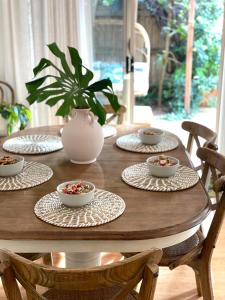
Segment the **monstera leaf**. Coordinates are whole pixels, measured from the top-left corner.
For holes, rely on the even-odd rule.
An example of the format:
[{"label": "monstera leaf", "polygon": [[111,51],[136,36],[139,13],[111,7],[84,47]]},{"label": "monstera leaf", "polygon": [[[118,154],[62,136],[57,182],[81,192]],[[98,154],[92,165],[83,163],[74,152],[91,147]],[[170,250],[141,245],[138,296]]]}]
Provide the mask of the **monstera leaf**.
[{"label": "monstera leaf", "polygon": [[98,117],[98,121],[101,125],[105,123],[106,118],[106,114],[104,107],[98,99],[98,94],[100,93],[106,97],[116,113],[120,107],[117,97],[114,93],[111,80],[109,79],[104,79],[91,84],[89,83],[93,78],[93,73],[82,64],[82,60],[77,50],[72,47],[68,47],[72,67],[69,66],[66,56],[59,48],[56,43],[53,43],[48,45],[49,50],[61,61],[61,68],[58,67],[48,59],[42,58],[37,66],[33,70],[34,75],[35,77],[46,68],[55,68],[57,75],[47,75],[38,78],[26,83],[26,87],[29,94],[27,98],[28,102],[32,104],[35,102],[44,102],[50,106],[53,106],[60,101],[60,106],[56,113],[56,115],[64,117],[70,114],[71,110],[74,108],[86,108],[90,107],[91,111]]}]

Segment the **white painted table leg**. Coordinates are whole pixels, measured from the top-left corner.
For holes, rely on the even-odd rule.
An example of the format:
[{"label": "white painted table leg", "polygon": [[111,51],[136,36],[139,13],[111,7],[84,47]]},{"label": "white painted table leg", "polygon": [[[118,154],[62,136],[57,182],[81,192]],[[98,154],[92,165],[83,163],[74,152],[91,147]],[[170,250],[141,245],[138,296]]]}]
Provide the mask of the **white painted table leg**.
[{"label": "white painted table leg", "polygon": [[100,265],[100,252],[77,252],[67,253],[66,251],[65,256],[66,264],[66,268],[88,268],[98,266]]}]

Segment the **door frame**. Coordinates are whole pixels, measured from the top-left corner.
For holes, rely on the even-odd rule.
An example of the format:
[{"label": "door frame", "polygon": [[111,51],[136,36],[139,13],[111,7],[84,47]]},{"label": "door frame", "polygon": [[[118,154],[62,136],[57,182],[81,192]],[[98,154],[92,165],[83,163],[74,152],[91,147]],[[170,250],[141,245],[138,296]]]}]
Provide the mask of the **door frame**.
[{"label": "door frame", "polygon": [[[126,123],[132,123],[134,114],[135,97],[134,92],[134,74],[132,64],[132,59],[135,53],[135,25],[137,18],[138,0],[124,0],[124,59],[125,63],[124,68],[123,93],[123,102],[127,109],[126,115],[125,119]],[[128,61],[126,64],[126,59],[128,59]],[[128,71],[127,68],[127,64],[128,62]]]}]

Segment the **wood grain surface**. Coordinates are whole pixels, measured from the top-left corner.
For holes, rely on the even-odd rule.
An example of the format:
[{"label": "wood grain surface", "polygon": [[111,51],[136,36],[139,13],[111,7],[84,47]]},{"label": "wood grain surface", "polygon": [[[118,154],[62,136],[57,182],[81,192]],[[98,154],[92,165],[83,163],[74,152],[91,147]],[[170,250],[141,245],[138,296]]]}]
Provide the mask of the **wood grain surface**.
[{"label": "wood grain surface", "polygon": [[[69,240],[133,240],[158,238],[182,232],[202,222],[208,214],[209,206],[208,198],[201,183],[200,182],[192,188],[183,191],[175,192],[150,192],[130,187],[121,180],[121,173],[127,167],[133,164],[145,161],[150,155],[146,154],[128,152],[120,149],[115,145],[116,137],[111,137],[105,141],[103,151],[96,162],[88,165],[83,165],[71,164],[63,150],[48,154],[40,155],[26,155],[24,159],[28,161],[33,160],[44,163],[53,169],[54,175],[49,181],[36,187],[20,191],[0,192],[0,239],[7,239],[12,240],[16,239]],[[81,179],[93,182],[97,188],[104,189],[117,194],[123,198],[126,204],[126,208],[124,214],[120,217],[112,222],[103,225],[89,228],[65,229],[48,224],[38,219],[34,214],[33,209],[36,202],[43,196],[48,193],[55,191],[58,184],[72,179]],[[35,128],[23,131],[12,136],[28,134],[52,134],[59,135],[60,126],[52,126]],[[186,154],[184,147],[180,141],[178,149],[166,153],[179,159],[181,164],[191,166]],[[122,126],[118,126],[118,136],[136,131],[137,127],[132,126],[126,127]],[[0,154],[6,153],[1,148]],[[72,141],[76,143],[79,145],[79,141]]]}]

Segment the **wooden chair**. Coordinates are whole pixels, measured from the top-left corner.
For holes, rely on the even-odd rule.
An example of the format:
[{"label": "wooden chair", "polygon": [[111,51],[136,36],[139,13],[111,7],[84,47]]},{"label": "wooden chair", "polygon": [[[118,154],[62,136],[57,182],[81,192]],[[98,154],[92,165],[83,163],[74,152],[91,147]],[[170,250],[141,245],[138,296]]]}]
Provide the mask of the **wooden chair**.
[{"label": "wooden chair", "polygon": [[[195,273],[198,295],[203,297],[204,300],[214,300],[211,279],[211,266],[210,268],[212,254],[220,231],[225,213],[225,157],[214,150],[207,148],[200,148],[196,151],[198,156],[204,163],[202,179],[204,185],[205,179],[210,169],[212,171],[214,184],[214,189],[217,201],[215,204],[210,203],[211,211],[216,210],[207,236],[205,239],[201,230],[191,237],[183,242],[167,248],[163,248],[163,257],[158,266],[168,266],[171,270],[181,265],[188,265],[193,269]],[[126,257],[130,257],[137,253],[122,253]]]},{"label": "wooden chair", "polygon": [[188,265],[193,269],[195,273],[198,295],[202,295],[204,300],[213,300],[213,294],[211,278],[211,257],[221,228],[225,213],[225,156],[222,155],[213,150],[206,148],[198,148],[197,154],[201,160],[205,162],[204,166],[203,175],[210,169],[215,171],[213,171],[215,175],[214,180],[214,190],[217,195],[218,202],[211,206],[211,211],[215,210],[215,214],[213,219],[207,236],[205,240],[200,230],[194,236],[183,242],[174,246],[163,249],[163,257],[160,263],[160,266],[168,266],[171,270],[181,265]]},{"label": "wooden chair", "polygon": [[12,86],[6,82],[2,81],[0,81],[0,103],[2,103],[5,99],[5,91],[8,90],[9,90],[9,91],[11,95],[11,104],[15,104],[16,103],[15,98],[15,94],[14,90]]},{"label": "wooden chair", "polygon": [[113,110],[111,105],[104,105],[104,108],[106,112],[106,114],[110,114],[111,115],[107,118],[106,123],[106,124],[110,124],[109,123],[116,119],[118,125],[122,124],[124,120],[124,115],[126,111],[126,107],[122,105],[121,105],[120,109],[116,112],[113,111],[115,110]]},{"label": "wooden chair", "polygon": [[[18,287],[16,280],[19,281],[26,291],[28,300],[64,299],[73,300],[104,300],[110,299],[117,300],[133,300],[131,299],[148,300],[153,299],[158,273],[158,264],[162,256],[162,250],[154,249],[156,250],[146,251],[126,260],[109,265],[87,269],[60,269],[34,263],[8,251],[1,251],[0,255],[1,259],[1,276],[4,289],[9,300],[22,300],[21,294]],[[36,285],[48,288],[48,291],[40,295],[36,289]],[[140,291],[139,294],[133,290],[142,279]]]},{"label": "wooden chair", "polygon": [[[217,145],[216,147],[215,143],[217,136],[217,134],[210,129],[200,124],[194,122],[188,121],[184,121],[182,124],[182,128],[189,133],[188,141],[186,150],[190,156],[192,153],[194,140],[197,146],[197,149],[201,147],[206,147],[210,148],[214,150],[217,150]],[[201,165],[194,168],[197,170],[203,170],[203,164],[201,160]],[[204,144],[202,145],[201,146],[200,138],[204,139]]]}]

